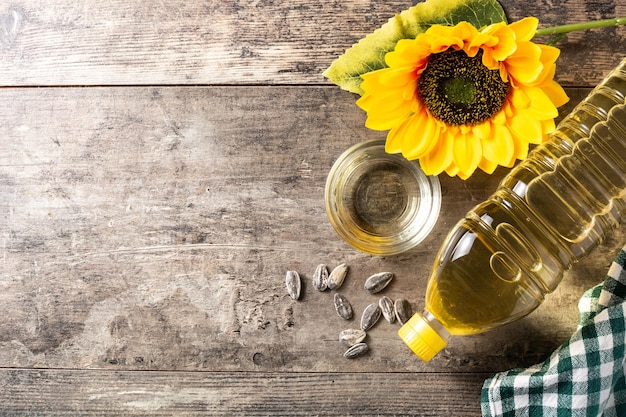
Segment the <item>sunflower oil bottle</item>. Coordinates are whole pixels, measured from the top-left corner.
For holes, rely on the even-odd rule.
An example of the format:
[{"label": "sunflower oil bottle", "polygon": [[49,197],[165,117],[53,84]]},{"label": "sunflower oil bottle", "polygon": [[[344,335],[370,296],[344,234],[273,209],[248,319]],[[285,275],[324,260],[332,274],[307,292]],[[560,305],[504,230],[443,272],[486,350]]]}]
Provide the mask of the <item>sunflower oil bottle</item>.
[{"label": "sunflower oil bottle", "polygon": [[449,233],[435,260],[427,288],[424,311],[416,314],[399,330],[399,336],[423,361],[427,361],[445,347],[449,336],[481,333],[516,320],[530,313],[541,304],[545,295],[553,291],[572,264],[589,254],[620,222],[626,215],[626,58],[557,127],[544,144],[540,145],[501,182],[496,192],[486,201],[475,207]]}]

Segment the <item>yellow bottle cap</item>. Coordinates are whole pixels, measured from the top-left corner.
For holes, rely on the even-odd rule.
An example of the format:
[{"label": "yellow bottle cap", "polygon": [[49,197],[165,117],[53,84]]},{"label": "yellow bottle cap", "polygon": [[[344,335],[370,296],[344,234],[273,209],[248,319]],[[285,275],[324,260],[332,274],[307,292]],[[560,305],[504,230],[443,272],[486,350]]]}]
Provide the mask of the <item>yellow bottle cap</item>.
[{"label": "yellow bottle cap", "polygon": [[398,334],[408,347],[421,359],[426,363],[430,360],[440,351],[446,346],[447,342],[429,323],[422,314],[417,313],[399,329]]}]

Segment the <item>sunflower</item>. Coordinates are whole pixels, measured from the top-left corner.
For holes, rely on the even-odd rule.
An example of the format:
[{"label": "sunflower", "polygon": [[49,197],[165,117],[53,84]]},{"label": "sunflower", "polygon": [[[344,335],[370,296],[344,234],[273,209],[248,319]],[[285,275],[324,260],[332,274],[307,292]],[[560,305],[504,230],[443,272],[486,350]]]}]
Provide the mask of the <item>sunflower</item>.
[{"label": "sunflower", "polygon": [[409,160],[418,159],[425,174],[436,175],[445,171],[448,175],[466,179],[478,168],[491,174],[498,165],[512,167],[517,159],[525,159],[530,144],[541,143],[547,134],[555,128],[554,119],[558,115],[557,108],[569,100],[560,85],[553,80],[559,48],[531,42],[537,29],[538,20],[532,16],[510,24],[503,22],[492,24],[480,30],[465,21],[454,26],[434,25],[414,39],[402,39],[384,56],[387,67],[361,75],[363,95],[357,102],[358,106],[367,112],[366,127],[376,130],[389,130],[385,147],[388,153],[400,153]]}]

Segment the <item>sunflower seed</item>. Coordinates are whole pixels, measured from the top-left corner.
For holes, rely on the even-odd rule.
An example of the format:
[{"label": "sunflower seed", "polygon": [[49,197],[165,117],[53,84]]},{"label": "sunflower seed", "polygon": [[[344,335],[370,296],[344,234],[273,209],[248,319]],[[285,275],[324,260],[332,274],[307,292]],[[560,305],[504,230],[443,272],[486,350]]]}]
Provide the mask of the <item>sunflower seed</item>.
[{"label": "sunflower seed", "polygon": [[343,263],[333,269],[329,276],[328,281],[327,287],[332,290],[339,289],[342,285],[344,281],[348,271],[348,267]]},{"label": "sunflower seed", "polygon": [[346,346],[351,347],[361,342],[365,339],[366,335],[366,331],[359,329],[347,329],[340,332],[339,337],[339,341]]},{"label": "sunflower seed", "polygon": [[321,291],[325,291],[328,286],[328,282],[329,274],[327,266],[325,264],[321,264],[316,267],[313,277],[313,285],[317,290]]},{"label": "sunflower seed", "polygon": [[394,323],[396,319],[393,302],[388,296],[384,296],[379,299],[379,306],[381,310],[383,317],[390,323]]},{"label": "sunflower seed", "polygon": [[381,316],[381,310],[377,303],[373,303],[368,305],[363,312],[361,319],[361,323],[360,325],[361,329],[365,331],[373,327],[377,323]]},{"label": "sunflower seed", "polygon": [[395,301],[394,306],[395,314],[397,319],[399,323],[403,325],[409,320],[412,315],[412,310],[409,302],[405,299],[400,298]]},{"label": "sunflower seed", "polygon": [[352,359],[357,357],[358,356],[362,355],[368,351],[368,346],[366,343],[360,342],[362,343],[358,343],[351,347],[344,353],[344,357],[348,359]]},{"label": "sunflower seed", "polygon": [[299,300],[301,293],[301,280],[298,272],[294,271],[287,271],[286,276],[286,285],[288,293],[294,300]]},{"label": "sunflower seed", "polygon": [[369,277],[366,281],[364,286],[366,291],[372,294],[377,293],[383,290],[391,281],[394,277],[394,274],[390,272],[380,272]]},{"label": "sunflower seed", "polygon": [[339,316],[346,320],[350,320],[353,315],[353,310],[351,305],[345,296],[341,295],[342,294],[335,293],[334,298],[334,302],[335,308]]}]

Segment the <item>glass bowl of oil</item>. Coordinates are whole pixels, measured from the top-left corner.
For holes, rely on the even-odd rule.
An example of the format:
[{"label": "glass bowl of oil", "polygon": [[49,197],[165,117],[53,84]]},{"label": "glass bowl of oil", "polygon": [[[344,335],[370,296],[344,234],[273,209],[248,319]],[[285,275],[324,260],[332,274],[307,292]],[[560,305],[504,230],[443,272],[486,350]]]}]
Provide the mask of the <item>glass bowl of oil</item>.
[{"label": "glass bowl of oil", "polygon": [[381,256],[395,255],[407,251],[423,241],[435,225],[441,207],[441,187],[437,177],[425,175],[416,161],[410,161],[398,154],[389,154],[385,152],[385,139],[376,139],[357,144],[348,149],[336,160],[329,173],[325,189],[325,206],[330,222],[341,238],[353,247],[364,252]]}]

